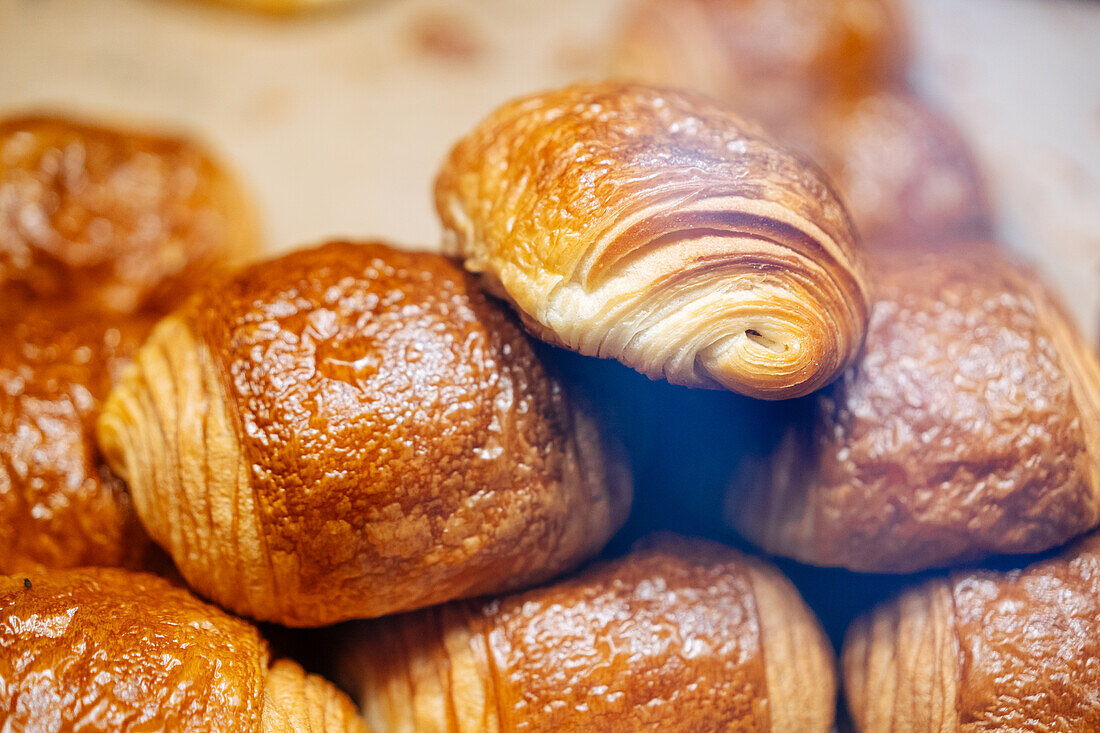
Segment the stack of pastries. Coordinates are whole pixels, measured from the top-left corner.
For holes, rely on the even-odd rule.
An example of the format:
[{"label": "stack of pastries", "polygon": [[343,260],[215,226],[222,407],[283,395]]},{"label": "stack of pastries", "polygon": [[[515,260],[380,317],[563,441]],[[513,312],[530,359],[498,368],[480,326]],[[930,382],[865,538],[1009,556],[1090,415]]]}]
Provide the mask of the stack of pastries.
[{"label": "stack of pastries", "polygon": [[[259,238],[246,194],[195,142],[48,118],[19,118],[0,125],[0,281],[7,332],[0,349],[0,572],[0,716],[5,730],[492,731],[620,730],[830,732],[839,688],[858,731],[1087,730],[1099,727],[1100,526],[1100,362],[1035,272],[995,245],[976,166],[951,127],[904,93],[904,22],[893,3],[747,0],[644,1],[624,25],[623,57],[708,93],[631,81],[586,82],[509,101],[455,144],[434,181],[443,255],[372,241],[333,241],[254,263]],[[752,553],[749,543],[774,556],[855,573],[931,573],[852,621],[841,651],[778,563]],[[248,619],[301,629],[336,625],[310,662],[346,689],[273,654]],[[721,542],[661,530],[692,512]],[[898,170],[885,149],[909,146],[911,167]],[[728,110],[729,103],[759,117],[766,128]],[[794,27],[803,45],[775,46]]]}]

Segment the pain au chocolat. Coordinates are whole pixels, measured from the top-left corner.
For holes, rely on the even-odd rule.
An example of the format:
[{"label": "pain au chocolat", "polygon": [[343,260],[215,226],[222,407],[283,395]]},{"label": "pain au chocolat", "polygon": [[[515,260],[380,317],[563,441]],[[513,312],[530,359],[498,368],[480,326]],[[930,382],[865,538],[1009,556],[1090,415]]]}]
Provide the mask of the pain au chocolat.
[{"label": "pain au chocolat", "polygon": [[154,539],[168,550],[191,587],[239,614],[304,627],[387,614],[466,596],[511,589],[551,577],[597,552],[625,518],[630,500],[630,475],[591,417],[538,361],[529,340],[507,311],[479,290],[466,272],[440,255],[402,252],[384,245],[335,242],[247,268],[159,323],[120,385],[112,392],[99,423],[99,442],[111,466],[126,479],[142,521]]},{"label": "pain au chocolat", "polygon": [[121,482],[103,465],[94,442],[94,425],[102,400],[160,314],[217,268],[251,255],[256,247],[251,213],[244,194],[221,167],[192,142],[43,117],[23,117],[0,121],[0,329],[6,336],[0,340],[0,574],[37,566],[144,565],[149,546]]},{"label": "pain au chocolat", "polygon": [[647,542],[623,558],[595,566],[580,575],[549,586],[501,598],[457,602],[369,623],[343,657],[342,667],[358,692],[369,724],[394,733],[463,733],[578,730],[757,731],[829,731],[834,717],[835,676],[832,648],[794,586],[774,566],[713,543],[665,535]]},{"label": "pain au chocolat", "polygon": [[350,700],[329,683],[287,660],[271,662],[268,647],[256,628],[196,599],[193,595],[156,576],[110,568],[38,571],[25,576],[0,576],[0,717],[8,730],[134,732],[155,730],[251,733],[368,733]]},{"label": "pain au chocolat", "polygon": [[1093,534],[1056,556],[1020,569],[1001,572],[989,570],[961,571],[925,582],[876,608],[853,623],[843,644],[842,665],[847,706],[861,733],[904,731],[1038,731],[1064,733],[1100,730],[1100,665],[1100,536]]},{"label": "pain au chocolat", "polygon": [[167,311],[218,268],[250,258],[257,250],[257,226],[250,202],[233,176],[202,147],[187,139],[40,116],[7,119],[0,123],[0,287],[4,293],[17,292],[39,298],[52,297],[88,308],[124,313],[144,309]]},{"label": "pain au chocolat", "polygon": [[728,497],[730,520],[746,537],[770,551],[813,564],[876,572],[908,572],[1001,554],[1037,552],[1059,545],[1100,523],[1100,363],[1035,273],[1009,260],[993,246],[959,244],[948,254],[903,252],[880,258],[874,269],[876,301],[862,358],[830,388],[796,405],[769,454],[754,461],[732,481]]},{"label": "pain au chocolat", "polygon": [[580,84],[515,100],[496,110],[453,148],[436,181],[436,205],[445,227],[445,249],[482,277],[490,290],[512,302],[534,335],[584,354],[614,358],[651,377],[695,387],[723,388],[770,400],[806,394],[828,383],[848,365],[862,342],[868,306],[848,215],[814,166],[778,148],[751,125],[696,96],[679,91],[619,83]]},{"label": "pain au chocolat", "polygon": [[825,99],[840,95],[860,94],[883,85],[904,80],[908,41],[904,13],[896,0],[643,0],[631,4],[623,20],[615,53],[614,68],[617,75],[632,80],[700,90],[778,133]]}]

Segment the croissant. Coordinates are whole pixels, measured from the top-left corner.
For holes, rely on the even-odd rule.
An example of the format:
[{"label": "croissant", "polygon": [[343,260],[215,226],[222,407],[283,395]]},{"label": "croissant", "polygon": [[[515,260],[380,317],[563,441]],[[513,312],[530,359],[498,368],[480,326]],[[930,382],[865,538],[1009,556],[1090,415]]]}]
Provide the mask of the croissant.
[{"label": "croissant", "polygon": [[992,246],[959,246],[949,254],[901,253],[878,258],[875,268],[875,303],[863,356],[834,386],[797,406],[766,458],[748,462],[733,481],[728,496],[729,518],[744,536],[770,551],[810,563],[873,572],[906,572],[977,559],[991,554],[1038,552],[1063,543],[1100,523],[1100,363],[1035,273],[1008,260]]},{"label": "croissant", "polygon": [[75,305],[124,313],[144,308],[163,311],[169,309],[216,268],[249,258],[257,248],[257,226],[251,205],[235,179],[201,147],[189,140],[81,123],[58,118],[35,116],[0,120],[0,295],[15,292],[36,297],[56,297]]},{"label": "croissant", "polygon": [[834,715],[835,678],[832,648],[793,585],[773,566],[713,543],[666,535],[647,543],[621,559],[597,565],[578,576],[547,587],[497,599],[459,602],[370,623],[340,661],[361,697],[368,724],[393,733],[442,731],[467,732],[588,730],[753,731],[830,731]]},{"label": "croissant", "polygon": [[46,731],[73,730],[121,733],[156,730],[257,733],[367,733],[350,700],[329,683],[285,659],[271,664],[267,644],[254,627],[196,599],[191,594],[158,577],[111,568],[39,571],[26,576],[0,576],[0,697],[0,715],[6,730]]},{"label": "croissant", "polygon": [[1100,667],[1100,536],[1094,533],[1055,557],[1003,573],[989,570],[959,571],[926,582],[881,605],[852,623],[843,645],[842,660],[845,693],[851,714],[861,732],[934,730],[943,732],[1004,730],[1067,733],[1100,729]]},{"label": "croissant", "polygon": [[541,339],[590,355],[615,358],[648,376],[694,387],[723,388],[773,400],[808,393],[831,381],[851,361],[862,340],[868,306],[848,216],[815,168],[775,147],[753,127],[688,93],[636,85],[604,83],[574,86],[513,101],[495,111],[453,149],[436,182],[436,205],[446,231],[444,247],[519,310],[526,326]]},{"label": "croissant", "polygon": [[459,597],[514,588],[553,576],[597,552],[626,517],[631,483],[616,446],[604,440],[593,418],[538,361],[530,343],[508,313],[480,291],[462,269],[440,255],[403,253],[381,244],[333,243],[249,267],[159,323],[121,383],[111,393],[99,422],[98,439],[108,463],[127,481],[140,517],[154,539],[169,551],[190,586],[237,613],[299,627],[398,612]]},{"label": "croissant", "polygon": [[109,317],[77,307],[8,301],[0,315],[0,382],[0,573],[6,574],[40,566],[63,567],[86,565],[141,565],[150,546],[121,481],[102,464],[94,440],[94,426],[101,402],[154,323],[150,316]]},{"label": "croissant", "polygon": [[904,12],[896,0],[642,0],[631,5],[621,23],[612,64],[616,75],[626,79],[702,91],[778,133],[823,100],[834,96],[861,94],[880,86],[900,82],[904,79],[908,42]]},{"label": "croissant", "polygon": [[992,231],[992,219],[982,176],[964,138],[950,121],[907,93],[886,91],[854,99],[839,99],[813,115],[807,150],[826,170],[842,194],[863,239],[877,246],[931,246],[961,239],[988,237]]}]

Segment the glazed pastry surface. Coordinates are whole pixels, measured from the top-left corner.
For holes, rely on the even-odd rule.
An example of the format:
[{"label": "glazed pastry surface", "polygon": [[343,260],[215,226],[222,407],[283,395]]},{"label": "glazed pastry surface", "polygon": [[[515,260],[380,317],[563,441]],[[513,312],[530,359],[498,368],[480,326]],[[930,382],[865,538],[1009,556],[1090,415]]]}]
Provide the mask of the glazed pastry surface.
[{"label": "glazed pastry surface", "polygon": [[1100,729],[1100,669],[1095,662],[1100,656],[1100,538],[1093,534],[1054,558],[1011,572],[977,571],[957,572],[925,583],[857,620],[849,630],[842,653],[847,704],[860,731],[867,733],[918,730],[973,733],[1010,730],[1064,733]]},{"label": "glazed pastry surface", "polygon": [[774,400],[805,394],[827,384],[851,361],[862,340],[868,307],[848,215],[814,166],[773,146],[755,127],[691,94],[639,85],[604,83],[577,85],[516,100],[496,110],[453,149],[436,182],[436,206],[446,230],[444,247],[517,308],[528,328],[538,337],[589,355],[615,358],[651,377],[695,387],[723,388]]},{"label": "glazed pastry surface", "polygon": [[622,559],[598,565],[580,575],[540,589],[498,599],[458,602],[377,621],[363,628],[358,643],[349,649],[343,664],[361,694],[369,723],[388,731],[554,731],[558,730],[783,731],[828,731],[832,725],[835,682],[831,649],[814,619],[791,584],[773,567],[713,543],[666,536],[641,547]]},{"label": "glazed pastry surface", "polygon": [[699,90],[729,105],[733,109],[778,132],[824,98],[845,94],[856,94],[903,79],[908,43],[903,10],[892,0],[644,0],[635,4],[624,19],[616,51],[615,70],[620,76],[632,80]]},{"label": "glazed pastry surface", "polygon": [[837,185],[862,237],[872,246],[930,246],[950,243],[959,239],[990,236],[992,219],[980,171],[965,140],[953,124],[914,97],[903,92],[885,91],[852,99],[843,99],[827,105],[814,116],[808,149]]},{"label": "glazed pastry surface", "polygon": [[595,553],[622,522],[630,502],[630,476],[587,412],[579,407],[538,361],[531,344],[507,311],[479,291],[468,274],[440,255],[401,252],[384,245],[337,242],[252,266],[161,322],[139,354],[136,366],[111,395],[99,425],[99,441],[111,465],[127,480],[143,522],[196,590],[241,614],[305,627],[392,613],[455,598],[522,586],[551,576]]},{"label": "glazed pastry surface", "polygon": [[228,172],[198,145],[184,139],[143,134],[48,117],[23,117],[0,121],[0,292],[13,290],[38,297],[53,297],[92,308],[125,313],[144,308],[168,310],[195,286],[202,285],[216,267],[250,258],[256,250],[257,226],[248,200]]},{"label": "glazed pastry surface", "polygon": [[149,545],[121,481],[102,464],[94,440],[95,421],[102,401],[154,323],[152,317],[137,315],[122,318],[89,312],[81,307],[24,302],[12,297],[0,312],[0,377],[0,573],[12,573],[40,566],[136,565]]},{"label": "glazed pastry surface", "polygon": [[[315,678],[307,681],[298,665],[283,661],[268,671],[268,647],[254,627],[197,600],[191,594],[155,576],[108,568],[89,568],[0,577],[0,693],[0,715],[13,730],[142,731],[288,731],[294,728],[276,726],[279,709],[293,708],[302,720],[328,720],[328,727],[302,726],[297,731],[364,731],[349,700],[327,683]],[[299,688],[309,685],[312,697],[328,703],[316,710],[311,699],[294,696],[296,679]]]},{"label": "glazed pastry surface", "polygon": [[1100,522],[1100,366],[1095,355],[1034,273],[1009,261],[993,247],[974,244],[939,255],[907,253],[881,257],[875,269],[876,300],[863,356],[833,387],[801,403],[771,452],[735,477],[728,495],[730,521],[748,538],[771,551],[809,563],[876,572],[907,572],[1005,553],[1038,552],[1063,543]]}]

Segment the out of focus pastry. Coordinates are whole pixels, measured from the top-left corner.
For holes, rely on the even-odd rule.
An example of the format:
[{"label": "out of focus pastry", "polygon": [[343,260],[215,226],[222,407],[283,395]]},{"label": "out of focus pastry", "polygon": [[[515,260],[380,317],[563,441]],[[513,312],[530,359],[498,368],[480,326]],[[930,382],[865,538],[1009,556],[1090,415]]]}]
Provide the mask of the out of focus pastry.
[{"label": "out of focus pastry", "polygon": [[844,642],[842,662],[846,703],[858,730],[864,733],[899,731],[1080,731],[1100,730],[1100,665],[1100,536],[1093,534],[1054,558],[1006,572],[986,570],[962,571],[928,581],[879,606],[853,623]]},{"label": "out of focus pastry", "polygon": [[154,323],[150,316],[109,316],[72,306],[8,302],[0,315],[0,381],[0,573],[11,573],[38,566],[139,565],[149,542],[141,528],[122,482],[101,462],[94,440],[95,422],[103,399]]},{"label": "out of focus pastry", "polygon": [[191,594],[155,576],[108,568],[33,572],[27,575],[0,577],[0,717],[8,730],[71,730],[125,733],[155,730],[252,733],[367,733],[351,702],[331,684],[287,660],[271,661],[267,645],[254,627],[196,599]]},{"label": "out of focus pastry", "polygon": [[835,101],[813,115],[807,148],[835,182],[864,240],[872,247],[921,247],[948,246],[961,238],[988,237],[992,232],[992,218],[981,173],[964,138],[951,122],[908,93],[885,91],[865,96]]},{"label": "out of focus pastry", "polygon": [[831,388],[802,402],[769,453],[750,463],[730,484],[729,518],[744,536],[772,552],[817,565],[839,566],[860,571],[905,572],[977,559],[992,554],[1038,552],[1063,543],[1100,523],[1100,365],[1094,352],[1035,273],[1008,260],[992,245],[960,244],[948,254],[899,253],[879,258],[873,272],[876,298],[865,348],[860,360]]},{"label": "out of focus pastry", "polygon": [[630,7],[622,23],[613,70],[618,76],[631,80],[698,90],[778,132],[826,99],[841,95],[857,95],[904,79],[908,43],[904,13],[896,0],[643,0]]},{"label": "out of focus pastry", "polygon": [[144,309],[167,310],[197,286],[201,286],[215,269],[251,258],[257,250],[257,226],[250,202],[233,176],[204,149],[190,140],[46,117],[20,117],[0,121],[0,293],[16,292],[40,298],[58,298],[69,304],[123,313]]},{"label": "out of focus pastry", "polygon": [[597,552],[624,519],[630,500],[630,475],[591,417],[541,365],[521,328],[504,308],[480,291],[467,273],[440,255],[402,252],[383,245],[336,242],[246,268],[159,323],[131,370],[110,396],[99,423],[99,442],[111,466],[126,479],[143,522],[155,539],[168,550],[191,587],[240,614],[304,627],[386,614],[463,597],[515,588],[551,577]]},{"label": "out of focus pastry", "polygon": [[848,214],[814,166],[774,145],[754,126],[691,94],[638,84],[580,84],[515,100],[496,110],[455,146],[436,181],[436,206],[445,226],[444,247],[519,311],[527,328],[542,339],[590,355],[614,358],[651,377],[695,387],[723,388],[771,400],[806,394],[830,382],[850,363],[862,342],[868,304]]},{"label": "out of focus pastry", "polygon": [[394,733],[596,730],[727,731],[732,730],[825,732],[832,727],[835,689],[833,653],[818,624],[790,582],[773,566],[713,543],[668,536],[648,542],[624,558],[595,566],[582,574],[550,586],[502,598],[459,602],[370,623],[345,653],[341,664],[358,693],[369,724]]}]

